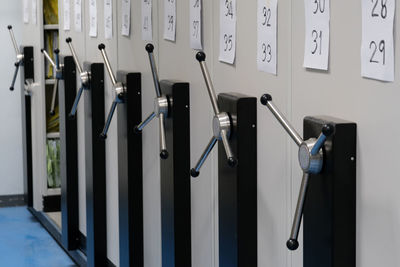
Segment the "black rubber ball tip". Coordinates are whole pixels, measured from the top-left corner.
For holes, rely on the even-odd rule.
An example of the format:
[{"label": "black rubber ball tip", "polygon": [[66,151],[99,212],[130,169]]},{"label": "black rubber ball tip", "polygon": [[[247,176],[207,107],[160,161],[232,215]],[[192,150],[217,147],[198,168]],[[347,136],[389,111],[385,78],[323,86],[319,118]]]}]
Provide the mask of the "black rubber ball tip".
[{"label": "black rubber ball tip", "polygon": [[235,167],[236,166],[238,162],[236,158],[231,157],[231,158],[228,159],[228,165],[231,167]]},{"label": "black rubber ball tip", "polygon": [[13,28],[11,27],[13,26],[9,25],[7,27],[9,30]]},{"label": "black rubber ball tip", "polygon": [[102,134],[99,135],[99,139],[102,140],[106,140],[107,139],[107,135],[102,133]]},{"label": "black rubber ball tip", "polygon": [[265,94],[260,98],[260,102],[264,105],[265,105],[270,101],[272,101],[272,96],[269,94]]},{"label": "black rubber ball tip", "polygon": [[54,52],[55,54],[59,54],[60,50],[59,49],[55,49]]},{"label": "black rubber ball tip", "polygon": [[193,178],[195,178],[199,176],[200,172],[196,171],[194,168],[190,170],[190,173]]},{"label": "black rubber ball tip", "polygon": [[135,126],[134,129],[134,133],[138,134],[141,133],[141,130],[139,130],[138,126]]},{"label": "black rubber ball tip", "polygon": [[70,37],[66,39],[67,44],[68,43],[72,42],[72,39]]},{"label": "black rubber ball tip", "polygon": [[77,116],[73,114],[69,114],[68,117],[70,120],[74,120],[76,117]]},{"label": "black rubber ball tip", "polygon": [[201,62],[205,61],[206,57],[206,54],[203,52],[198,52],[196,55],[196,59],[200,62]]},{"label": "black rubber ball tip", "polygon": [[298,241],[293,239],[289,239],[286,244],[286,245],[288,249],[293,251],[296,250],[298,250],[296,249],[300,246],[299,245]]},{"label": "black rubber ball tip", "polygon": [[14,87],[10,87],[9,90],[12,91],[14,90]]},{"label": "black rubber ball tip", "polygon": [[17,62],[13,64],[15,65],[13,66],[18,67],[20,63],[18,62]]},{"label": "black rubber ball tip", "polygon": [[44,51],[43,47],[40,51],[43,53]]},{"label": "black rubber ball tip", "polygon": [[98,45],[98,49],[101,50],[105,49],[105,45],[102,43]]},{"label": "black rubber ball tip", "polygon": [[334,126],[330,124],[327,124],[326,126],[325,124],[322,130],[322,132],[325,136],[329,136],[333,134],[334,130]]},{"label": "black rubber ball tip", "polygon": [[152,53],[154,51],[154,47],[152,43],[151,45],[150,43],[146,45],[145,48],[148,53]]},{"label": "black rubber ball tip", "polygon": [[51,111],[48,113],[52,116],[56,115],[55,114],[55,111]]},{"label": "black rubber ball tip", "polygon": [[165,159],[164,160],[168,158],[169,154],[167,150],[162,150],[160,154],[161,159]]}]

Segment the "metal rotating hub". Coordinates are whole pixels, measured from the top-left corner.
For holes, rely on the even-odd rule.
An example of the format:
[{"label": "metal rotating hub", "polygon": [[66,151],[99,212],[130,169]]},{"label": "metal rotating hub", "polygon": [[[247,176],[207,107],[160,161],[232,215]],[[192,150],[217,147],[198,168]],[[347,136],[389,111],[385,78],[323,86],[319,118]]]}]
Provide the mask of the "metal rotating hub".
[{"label": "metal rotating hub", "polygon": [[300,166],[304,172],[306,172],[312,174],[318,174],[322,170],[323,162],[323,152],[321,148],[316,155],[312,155],[311,151],[317,140],[318,139],[312,138],[311,139],[304,141],[300,146],[298,152],[298,158]]},{"label": "metal rotating hub", "polygon": [[82,85],[86,88],[90,87],[87,85],[89,85],[90,77],[91,76],[89,72],[85,71],[85,72],[80,73],[80,78]]},{"label": "metal rotating hub", "polygon": [[159,114],[164,114],[164,117],[168,117],[169,102],[167,97],[165,96],[161,96],[157,98],[155,98],[154,103],[154,114],[158,117],[161,115]]},{"label": "metal rotating hub", "polygon": [[115,91],[118,100],[123,101],[124,96],[126,92],[126,88],[121,82],[117,82],[113,87],[114,89],[114,93]]},{"label": "metal rotating hub", "polygon": [[229,115],[227,113],[223,112],[224,113],[220,113],[214,116],[213,121],[213,134],[216,139],[221,140],[221,132],[224,131],[226,132],[228,140],[230,138],[231,128],[231,123]]}]

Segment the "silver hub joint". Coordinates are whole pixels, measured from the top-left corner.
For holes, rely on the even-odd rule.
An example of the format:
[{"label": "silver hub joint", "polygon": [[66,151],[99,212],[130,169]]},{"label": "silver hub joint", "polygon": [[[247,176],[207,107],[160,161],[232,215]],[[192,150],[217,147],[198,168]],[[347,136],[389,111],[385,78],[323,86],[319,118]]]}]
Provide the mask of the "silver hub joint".
[{"label": "silver hub joint", "polygon": [[162,97],[155,98],[154,105],[154,112],[158,118],[161,113],[165,114],[164,115],[164,117],[168,117],[168,100],[166,96],[160,96]]},{"label": "silver hub joint", "polygon": [[17,61],[20,62],[24,59],[24,55],[22,54],[18,54],[17,57]]},{"label": "silver hub joint", "polygon": [[114,87],[114,91],[115,91],[117,96],[124,95],[126,92],[126,88],[121,82],[117,82],[119,83],[116,83]]},{"label": "silver hub joint", "polygon": [[300,165],[303,171],[307,173],[314,174],[318,174],[322,170],[323,162],[323,152],[321,148],[316,155],[311,155],[311,151],[316,142],[316,140],[317,139],[313,138],[303,142],[300,147],[298,153],[298,157]]},{"label": "silver hub joint", "polygon": [[231,128],[231,124],[230,119],[228,114],[224,112],[223,112],[214,116],[213,121],[213,134],[216,139],[221,140],[221,133],[224,129],[226,131],[228,139],[230,138]]},{"label": "silver hub joint", "polygon": [[89,85],[90,77],[90,72],[85,71],[81,73],[80,72],[80,77],[82,85],[86,86],[85,87]]}]

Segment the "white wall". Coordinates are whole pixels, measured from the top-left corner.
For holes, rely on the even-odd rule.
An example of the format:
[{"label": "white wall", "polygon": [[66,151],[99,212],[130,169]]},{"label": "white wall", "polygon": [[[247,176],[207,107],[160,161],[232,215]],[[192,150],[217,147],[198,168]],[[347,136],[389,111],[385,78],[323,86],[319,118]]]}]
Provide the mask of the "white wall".
[{"label": "white wall", "polygon": [[[304,0],[279,0],[278,76],[258,72],[256,66],[256,1],[238,1],[237,48],[236,64],[232,66],[218,62],[218,23],[219,0],[203,0],[204,50],[207,54],[207,61],[217,92],[236,91],[258,97],[267,92],[272,94],[275,102],[293,123],[297,130],[302,133],[302,118],[307,115],[330,115],[358,122],[357,251],[357,267],[400,266],[400,229],[400,198],[397,191],[400,186],[398,156],[397,150],[400,145],[398,137],[400,133],[398,104],[400,83],[397,76],[396,83],[383,83],[360,78],[361,1],[345,1],[348,8],[343,8],[344,1],[331,1],[331,56],[330,71],[326,73],[310,71],[302,68],[304,44]],[[277,266],[302,267],[302,251],[289,253],[284,245],[289,233],[300,181],[300,174],[294,145],[266,108],[258,104],[258,220],[259,266]],[[163,13],[163,0],[154,0],[153,14],[155,54],[161,79],[178,79],[191,82],[191,160],[194,165],[211,135],[211,107],[199,67],[194,58],[195,52],[189,48],[189,1],[178,0],[177,29],[177,42],[171,42],[162,40],[163,23],[160,18]],[[192,181],[192,242],[194,267],[218,266],[218,251],[216,154],[214,151],[203,168],[200,178]],[[158,148],[158,127],[153,123],[144,132],[144,183],[145,267],[161,267],[160,192]],[[143,72],[143,117],[152,110],[154,94],[150,70],[140,31],[140,0],[132,0],[132,35],[128,38],[120,36],[120,30],[114,32],[114,38],[105,43],[114,68]],[[115,126],[113,121],[107,143],[107,165],[108,257],[118,265],[118,223],[115,216],[117,210],[117,176]],[[99,38],[89,38],[87,25],[83,33],[61,32],[61,49],[64,54],[70,54],[62,40],[71,35],[81,60],[102,61],[96,46],[103,41],[103,0],[98,0]],[[114,22],[120,21],[120,0],[114,0]],[[106,113],[111,100],[110,84],[107,76],[106,81]],[[84,22],[88,21],[88,8],[87,3],[84,9]],[[80,154],[79,167],[84,168],[84,157]],[[396,50],[399,50],[399,41],[396,35]],[[79,137],[84,132],[80,126]],[[396,70],[400,66],[397,59]],[[84,179],[82,171],[79,179]],[[83,195],[81,205],[85,204]]]},{"label": "white wall", "polygon": [[10,1],[7,5],[3,5],[0,9],[0,40],[2,40],[2,49],[0,49],[0,57],[4,63],[0,65],[0,104],[2,111],[0,114],[0,120],[2,127],[0,127],[0,138],[1,142],[0,157],[0,195],[24,194],[22,154],[22,137],[21,102],[20,77],[18,76],[14,91],[10,91],[9,89],[14,72],[14,63],[16,60],[14,49],[7,29],[7,25],[14,25],[13,29],[18,43],[21,44],[22,40],[22,9],[21,1]]}]

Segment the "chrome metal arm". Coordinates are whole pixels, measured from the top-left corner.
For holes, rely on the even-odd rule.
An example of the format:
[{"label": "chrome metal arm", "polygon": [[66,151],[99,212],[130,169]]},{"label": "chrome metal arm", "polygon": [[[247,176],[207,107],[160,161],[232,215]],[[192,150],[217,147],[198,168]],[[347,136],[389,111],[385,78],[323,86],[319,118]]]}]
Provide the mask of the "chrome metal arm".
[{"label": "chrome metal arm", "polygon": [[56,64],[50,56],[45,49],[41,49],[41,51],[45,57],[53,67],[56,71],[57,67]]},{"label": "chrome metal arm", "polygon": [[17,77],[20,65],[18,62],[14,64],[15,66],[15,70],[13,76],[12,83],[11,81],[11,86],[9,87],[10,91],[13,91],[14,89],[15,84]]},{"label": "chrome metal arm", "polygon": [[83,71],[81,65],[77,56],[74,48],[72,44],[72,39],[67,37],[66,42],[68,45],[73,58],[77,69],[80,74],[84,72]]},{"label": "chrome metal arm", "polygon": [[154,101],[154,110],[145,120],[135,127],[135,132],[139,133],[143,130],[146,125],[152,121],[155,117],[159,117],[159,124],[160,146],[160,155],[161,159],[167,159],[169,155],[167,148],[166,140],[165,125],[165,120],[168,116],[170,104],[167,96],[163,95],[162,94],[155,61],[153,51],[154,53],[154,46],[151,44],[147,44],[145,48],[148,54],[156,94],[156,97]]},{"label": "chrome metal arm", "polygon": [[212,81],[205,62],[206,57],[205,53],[201,52],[200,52],[196,54],[196,59],[199,61],[201,69],[206,85],[210,99],[211,103],[213,107],[214,113],[216,115],[220,113],[216,95]]},{"label": "chrome metal arm", "polygon": [[194,177],[198,177],[200,173],[200,170],[202,166],[212,150],[216,143],[217,143],[218,139],[214,137],[212,137],[210,141],[204,151],[202,155],[194,168],[191,169],[191,176]]},{"label": "chrome metal arm", "polygon": [[107,138],[107,134],[116,108],[118,103],[124,103],[125,93],[126,93],[126,89],[125,85],[120,82],[117,82],[110,63],[107,54],[105,50],[105,45],[101,43],[98,47],[101,52],[104,61],[106,66],[106,68],[112,82],[113,90],[114,90],[116,94],[108,115],[106,123],[102,132],[99,137],[104,140]]},{"label": "chrome metal arm", "polygon": [[47,52],[46,50],[42,49],[41,50],[41,51],[45,57],[53,67],[54,69],[55,82],[54,83],[52,97],[51,105],[50,109],[49,114],[53,116],[55,113],[55,107],[57,95],[58,87],[59,80],[62,79],[62,72],[61,67],[59,61],[59,51],[57,48],[54,52],[56,60],[56,62],[53,61],[53,60]]},{"label": "chrome metal arm", "polygon": [[296,208],[295,215],[293,220],[290,238],[287,242],[286,246],[287,244],[288,249],[292,250],[296,250],[299,246],[298,239],[299,231],[301,226],[301,222],[303,214],[303,210],[307,191],[309,178],[309,174],[305,172],[303,174],[302,183],[300,189],[298,200]]},{"label": "chrome metal arm", "polygon": [[83,71],[81,65],[77,56],[74,48],[72,44],[72,39],[67,37],[66,42],[68,45],[70,50],[77,69],[78,70],[81,82],[81,87],[78,92],[74,101],[74,104],[70,112],[69,117],[70,119],[74,119],[76,116],[77,107],[78,105],[83,92],[83,90],[89,90],[90,86],[90,80],[91,76],[90,72],[86,71]]},{"label": "chrome metal arm", "polygon": [[294,128],[285,117],[273,103],[272,100],[272,96],[268,94],[266,94],[261,97],[261,104],[266,105],[276,118],[279,122],[284,128],[297,145],[300,146],[303,142],[303,140],[296,130]]},{"label": "chrome metal arm", "polygon": [[156,95],[157,97],[161,97],[162,94],[161,93],[160,85],[158,75],[157,69],[156,65],[153,50],[154,52],[154,46],[151,44],[147,44],[145,48],[148,53],[149,60],[153,78],[153,80],[155,88]]},{"label": "chrome metal arm", "polygon": [[70,119],[74,119],[76,115],[77,108],[79,103],[79,101],[83,92],[84,88],[85,87],[81,86],[80,89],[79,89],[75,99],[74,102],[73,106],[70,112],[69,117]]},{"label": "chrome metal arm", "polygon": [[11,85],[9,88],[12,92],[14,89],[15,83],[17,78],[20,66],[22,64],[24,57],[23,53],[21,53],[16,41],[15,36],[13,32],[11,24],[10,26],[9,24],[7,28],[8,28],[11,39],[16,55],[16,62],[14,63],[15,69],[12,80]]},{"label": "chrome metal arm", "polygon": [[213,128],[214,136],[205,150],[196,167],[191,170],[192,177],[198,177],[200,169],[204,162],[207,157],[218,140],[222,141],[226,153],[227,161],[228,165],[232,167],[237,166],[237,160],[233,154],[232,150],[229,143],[229,140],[232,129],[232,123],[229,114],[225,112],[221,112],[218,105],[217,96],[215,92],[214,87],[205,62],[206,56],[204,52],[198,52],[196,55],[196,59],[199,61],[201,70],[204,78],[210,99],[215,115],[213,119]]},{"label": "chrome metal arm", "polygon": [[15,51],[17,59],[17,61],[19,61],[23,59],[23,56],[22,58],[18,58],[22,55],[16,41],[15,36],[13,32],[12,27],[11,25],[8,25],[8,28],[10,35]]}]

